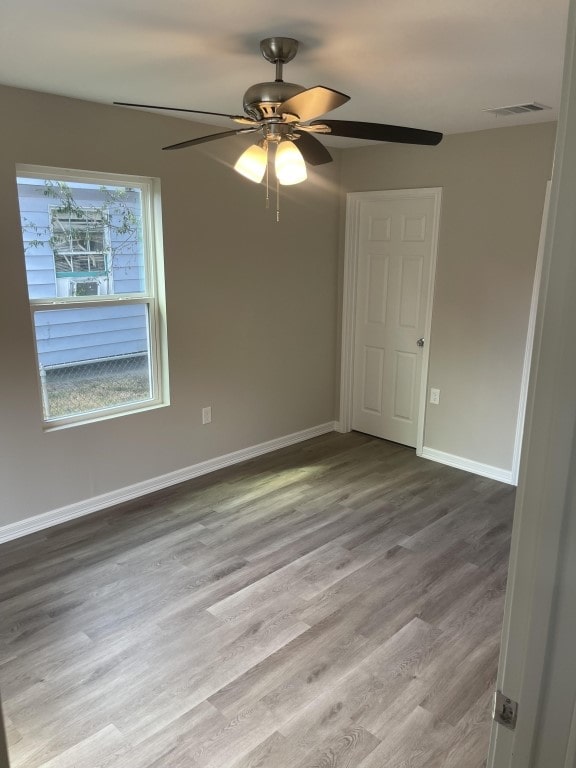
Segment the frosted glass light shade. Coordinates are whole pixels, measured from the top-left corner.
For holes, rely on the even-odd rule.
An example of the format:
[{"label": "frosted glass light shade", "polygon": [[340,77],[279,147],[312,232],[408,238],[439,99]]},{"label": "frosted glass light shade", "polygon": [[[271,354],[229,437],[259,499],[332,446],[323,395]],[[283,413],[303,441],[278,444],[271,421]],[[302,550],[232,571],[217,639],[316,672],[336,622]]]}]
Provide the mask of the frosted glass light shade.
[{"label": "frosted glass light shade", "polygon": [[246,178],[256,183],[261,183],[267,166],[267,150],[258,144],[254,144],[246,150],[242,154],[237,161],[234,167],[235,170]]},{"label": "frosted glass light shade", "polygon": [[275,165],[276,175],[279,183],[283,185],[293,185],[304,181],[307,177],[306,165],[303,157],[294,142],[287,140],[279,142],[276,150]]}]

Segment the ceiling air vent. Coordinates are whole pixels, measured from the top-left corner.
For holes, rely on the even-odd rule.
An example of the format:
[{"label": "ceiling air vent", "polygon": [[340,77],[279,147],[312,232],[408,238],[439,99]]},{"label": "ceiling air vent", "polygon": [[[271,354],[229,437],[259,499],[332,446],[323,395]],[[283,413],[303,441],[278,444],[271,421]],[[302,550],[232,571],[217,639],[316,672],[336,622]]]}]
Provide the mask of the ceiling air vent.
[{"label": "ceiling air vent", "polygon": [[509,116],[542,111],[551,109],[551,107],[535,102],[530,103],[514,105],[497,108],[487,109],[482,111],[498,116]]}]

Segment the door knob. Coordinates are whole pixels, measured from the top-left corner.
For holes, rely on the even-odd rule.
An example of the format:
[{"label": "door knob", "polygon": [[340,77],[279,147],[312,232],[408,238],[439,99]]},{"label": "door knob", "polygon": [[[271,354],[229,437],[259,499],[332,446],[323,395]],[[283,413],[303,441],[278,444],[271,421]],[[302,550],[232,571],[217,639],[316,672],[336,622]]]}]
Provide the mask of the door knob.
[{"label": "door knob", "polygon": [[416,343],[418,347],[424,347],[424,338],[419,338]]}]

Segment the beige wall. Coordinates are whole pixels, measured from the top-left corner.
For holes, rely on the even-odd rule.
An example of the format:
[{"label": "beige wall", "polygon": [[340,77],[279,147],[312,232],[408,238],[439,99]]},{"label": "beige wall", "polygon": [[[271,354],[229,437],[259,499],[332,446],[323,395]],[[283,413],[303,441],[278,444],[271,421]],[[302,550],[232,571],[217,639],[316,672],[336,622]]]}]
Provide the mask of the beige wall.
[{"label": "beige wall", "polygon": [[[312,182],[284,191],[280,223],[264,208],[263,189],[241,178],[230,167],[246,143],[237,138],[179,152],[161,153],[161,146],[205,133],[202,128],[174,118],[2,87],[2,149],[0,153],[0,252],[2,263],[0,414],[0,526],[161,475],[219,455],[333,420],[336,355],[338,217],[337,162],[311,175]],[[33,342],[27,298],[15,180],[15,162],[161,177],[162,191],[171,390],[172,406],[44,434],[35,372]],[[201,407],[210,404],[213,409],[213,424],[201,427]]]},{"label": "beige wall", "polygon": [[427,408],[424,446],[505,470],[511,469],[522,367],[532,286],[546,184],[551,174],[556,124],[551,123],[447,136],[437,148],[393,145],[345,150],[342,162],[342,185],[345,192],[442,186],[443,192],[430,356],[429,385],[441,389],[440,405]]},{"label": "beige wall", "polygon": [[[339,218],[339,177],[344,191],[436,186],[444,187],[430,362],[430,385],[441,388],[441,405],[428,408],[425,446],[505,469],[510,469],[531,288],[546,183],[551,171],[555,126],[547,124],[450,136],[437,148],[390,146],[361,148],[335,152],[338,161],[313,172],[309,183],[284,192],[280,225],[264,207],[263,190],[238,177],[230,167],[246,142],[234,139],[174,153],[161,153],[160,146],[203,133],[203,128],[177,119],[0,86],[3,121],[3,148],[0,154],[0,250],[3,266],[3,299],[0,303],[1,368],[0,385],[0,526],[161,475],[219,455],[332,420],[338,371],[338,251],[342,241],[343,218]],[[42,432],[14,177],[15,162],[160,177],[162,189],[172,406],[166,408],[48,433]],[[200,408],[213,406],[213,424],[201,427]]]}]

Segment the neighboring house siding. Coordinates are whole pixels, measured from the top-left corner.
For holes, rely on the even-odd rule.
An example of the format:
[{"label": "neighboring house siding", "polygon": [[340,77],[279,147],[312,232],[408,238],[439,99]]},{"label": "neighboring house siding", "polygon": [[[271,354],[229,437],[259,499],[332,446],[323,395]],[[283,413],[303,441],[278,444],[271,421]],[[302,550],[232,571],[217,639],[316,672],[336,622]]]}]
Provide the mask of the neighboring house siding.
[{"label": "neighboring house siding", "polygon": [[85,318],[86,313],[82,310],[69,310],[64,318],[60,313],[46,313],[42,318],[42,324],[37,325],[37,338],[38,354],[42,365],[46,367],[111,357],[137,354],[147,351],[147,331],[145,318],[142,313],[142,307],[129,305],[124,307],[115,307],[112,313],[108,311],[107,316],[95,320],[94,315],[98,310],[90,310],[90,320]]},{"label": "neighboring house siding", "polygon": [[[97,317],[98,309],[90,310],[90,320],[84,310],[69,309],[63,313],[38,313],[36,319],[39,362],[45,367],[63,365],[118,356],[136,355],[147,351],[147,324],[141,307],[128,305],[116,308],[105,316]],[[66,290],[68,277],[57,279],[54,255],[50,243],[51,209],[59,203],[55,198],[44,194],[44,183],[31,182],[18,184],[23,228],[23,237],[30,298],[37,299],[61,295],[58,291]],[[140,248],[123,253],[121,246],[123,239],[111,226],[109,232],[109,245],[112,256],[108,264],[108,278],[109,292],[116,294],[132,294],[141,290],[145,279]],[[88,208],[102,206],[102,196],[99,190],[83,190],[75,192],[75,200],[79,206]],[[125,205],[137,214],[138,202],[135,194],[133,202],[129,197]],[[113,225],[120,225],[120,217],[111,215],[110,220]],[[69,280],[91,279],[71,273]]]}]

